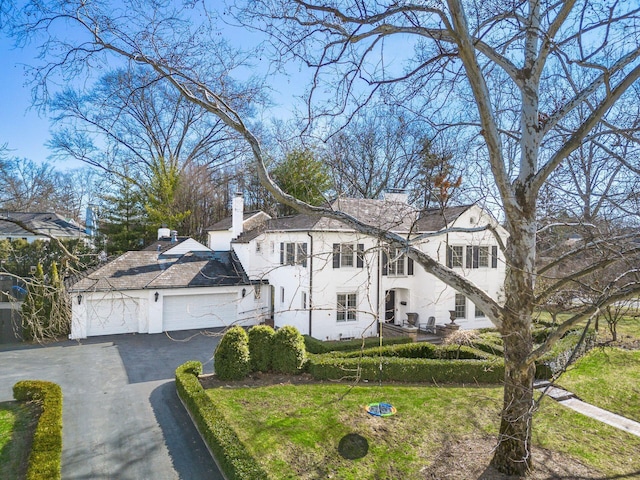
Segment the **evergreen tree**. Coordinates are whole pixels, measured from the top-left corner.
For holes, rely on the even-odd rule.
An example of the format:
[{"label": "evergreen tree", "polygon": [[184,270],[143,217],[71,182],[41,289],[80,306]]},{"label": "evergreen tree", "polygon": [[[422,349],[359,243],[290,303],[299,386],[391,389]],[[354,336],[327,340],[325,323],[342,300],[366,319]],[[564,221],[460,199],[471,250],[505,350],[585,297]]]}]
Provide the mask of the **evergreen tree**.
[{"label": "evergreen tree", "polygon": [[101,196],[102,205],[99,223],[99,233],[104,242],[104,249],[109,254],[118,254],[126,251],[139,249],[144,245],[146,238],[146,226],[148,222],[144,207],[142,194],[136,186],[128,180],[118,179],[115,184],[115,191]]}]

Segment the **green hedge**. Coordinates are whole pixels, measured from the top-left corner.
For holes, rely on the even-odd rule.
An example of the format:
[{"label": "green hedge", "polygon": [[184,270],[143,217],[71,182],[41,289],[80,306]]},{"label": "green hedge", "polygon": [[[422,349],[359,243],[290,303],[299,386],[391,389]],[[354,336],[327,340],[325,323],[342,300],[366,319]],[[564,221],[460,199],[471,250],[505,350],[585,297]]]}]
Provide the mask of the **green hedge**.
[{"label": "green hedge", "polygon": [[179,396],[185,404],[205,441],[214,455],[221,469],[228,480],[258,480],[269,479],[268,475],[251,455],[221,414],[220,414],[211,398],[207,395],[198,378],[202,371],[202,363],[195,361],[189,361],[177,368],[175,373],[176,379],[176,388]]},{"label": "green hedge", "polygon": [[435,359],[474,359],[483,360],[490,359],[492,355],[478,349],[466,346],[450,345],[439,345],[437,346],[427,342],[420,342],[418,343],[404,344],[379,347],[350,352],[334,352],[332,355],[343,358],[378,357],[393,357],[412,358]]},{"label": "green hedge", "polygon": [[294,326],[284,326],[276,331],[272,339],[272,360],[271,364],[273,372],[288,374],[297,374],[302,372],[306,358],[306,350],[303,338],[299,331]]},{"label": "green hedge", "polygon": [[265,325],[256,325],[249,329],[248,334],[251,370],[255,372],[267,372],[271,370],[273,357],[273,337],[275,332],[272,327]]},{"label": "green hedge", "polygon": [[504,347],[499,343],[489,338],[485,338],[481,337],[473,341],[473,347],[484,352],[492,355],[503,356],[504,354]]},{"label": "green hedge", "polygon": [[214,369],[216,376],[223,380],[240,380],[246,377],[251,371],[249,345],[249,340],[247,332],[241,326],[233,326],[225,333],[217,347],[214,354]]},{"label": "green hedge", "polygon": [[[378,337],[361,338],[352,340],[340,341],[324,341],[305,335],[304,340],[307,352],[317,354],[327,353],[333,351],[354,351],[361,350],[364,342],[364,347],[369,348],[378,347],[380,342]],[[383,346],[412,343],[413,339],[409,337],[391,337],[387,338],[383,338]]]},{"label": "green hedge", "polygon": [[27,480],[55,480],[61,478],[62,434],[62,392],[59,385],[46,381],[28,380],[17,382],[13,387],[13,397],[19,401],[34,401],[40,404],[41,410],[40,416],[35,430],[28,463]]},{"label": "green hedge", "polygon": [[504,379],[504,360],[495,356],[489,360],[440,360],[417,358],[382,357],[382,370],[380,370],[380,358],[371,357],[357,358],[346,358],[328,354],[322,355],[311,355],[308,360],[307,368],[309,373],[318,380],[354,379],[358,374],[361,380],[372,381],[385,381],[438,383],[476,383],[495,384],[502,383]]}]

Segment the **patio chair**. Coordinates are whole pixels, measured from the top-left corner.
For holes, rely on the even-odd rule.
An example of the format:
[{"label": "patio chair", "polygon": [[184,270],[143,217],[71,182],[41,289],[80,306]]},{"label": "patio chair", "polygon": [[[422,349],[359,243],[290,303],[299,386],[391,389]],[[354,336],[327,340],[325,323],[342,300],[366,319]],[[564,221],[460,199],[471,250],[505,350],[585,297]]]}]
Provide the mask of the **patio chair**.
[{"label": "patio chair", "polygon": [[430,316],[427,321],[426,323],[419,323],[419,331],[425,333],[429,333],[436,334],[436,327],[435,322],[436,320],[434,316]]}]

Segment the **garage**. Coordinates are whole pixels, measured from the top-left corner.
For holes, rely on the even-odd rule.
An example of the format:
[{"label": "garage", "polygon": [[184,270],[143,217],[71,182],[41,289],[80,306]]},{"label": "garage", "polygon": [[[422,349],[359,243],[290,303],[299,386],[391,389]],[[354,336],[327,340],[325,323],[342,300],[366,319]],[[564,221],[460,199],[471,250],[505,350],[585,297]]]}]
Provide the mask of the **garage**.
[{"label": "garage", "polygon": [[95,336],[138,332],[139,326],[139,306],[138,299],[123,297],[120,298],[90,299],[87,303],[87,336]]},{"label": "garage", "polygon": [[163,300],[163,331],[170,331],[224,327],[232,324],[237,319],[237,293],[211,293],[204,295],[179,295],[165,296]]}]

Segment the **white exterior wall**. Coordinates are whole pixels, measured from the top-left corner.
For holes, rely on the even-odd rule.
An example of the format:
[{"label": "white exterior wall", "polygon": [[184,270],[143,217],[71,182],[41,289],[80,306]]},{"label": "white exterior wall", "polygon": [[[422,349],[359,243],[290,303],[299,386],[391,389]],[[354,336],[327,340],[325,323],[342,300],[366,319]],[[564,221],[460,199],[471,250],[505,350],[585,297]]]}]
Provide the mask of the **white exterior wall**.
[{"label": "white exterior wall", "polygon": [[229,251],[232,238],[232,232],[229,228],[229,230],[217,231],[208,231],[208,246],[211,250],[216,251]]},{"label": "white exterior wall", "polygon": [[[103,304],[110,301],[115,305],[124,298],[135,300],[138,304],[138,321],[136,333],[161,333],[163,329],[163,299],[170,296],[202,295],[210,294],[213,302],[223,294],[233,293],[237,303],[237,318],[228,318],[228,325],[237,324],[248,326],[257,324],[264,320],[266,315],[254,313],[268,311],[268,307],[264,305],[268,300],[268,295],[262,295],[256,300],[253,286],[222,286],[214,287],[136,290],[120,292],[82,292],[82,301],[78,304],[78,293],[73,293],[71,297],[72,307],[72,328],[69,338],[74,339],[87,338],[87,327],[90,321],[88,317],[90,313],[88,306],[93,302],[99,302]],[[117,324],[118,308],[113,308],[111,314]],[[157,291],[159,295],[157,302],[154,298]],[[244,288],[245,296],[241,296]],[[211,308],[216,308],[214,303]],[[221,325],[212,325],[216,327]]]},{"label": "white exterior wall", "polygon": [[[379,264],[380,250],[377,240],[351,232],[311,232],[312,239],[307,232],[267,232],[246,243],[233,244],[233,248],[250,279],[269,282],[261,288],[261,307],[267,316],[270,312],[270,302],[273,296],[272,312],[275,326],[293,325],[301,332],[324,340],[377,335],[377,322],[385,320],[385,293],[392,289],[396,291],[395,324],[404,324],[408,313],[417,313],[419,323],[426,323],[430,316],[435,316],[437,325],[449,323],[451,310],[455,307],[455,291],[423,270],[418,264],[414,263],[414,274],[397,276],[383,275]],[[466,245],[479,245],[491,247],[498,244],[491,231],[471,233],[450,233],[426,238],[416,246],[440,262],[446,264],[446,243],[463,246],[466,259]],[[502,284],[505,273],[504,257],[498,248],[498,268],[491,268],[491,257],[488,268],[455,268],[500,303],[502,299]],[[350,267],[333,268],[333,247],[334,243],[364,244],[365,260],[362,268]],[[282,243],[306,243],[309,256],[306,269],[299,265],[280,265],[280,245]],[[357,321],[336,321],[338,293],[357,293]],[[461,215],[452,226],[469,228],[497,222],[475,205]],[[493,326],[487,317],[476,317],[473,302],[466,300],[466,318],[455,320],[464,329],[480,328]],[[499,226],[504,242],[507,235]],[[305,294],[307,306],[302,305]]]},{"label": "white exterior wall", "polygon": [[[378,309],[379,295],[384,295],[378,291],[378,252],[375,239],[350,232],[314,232],[314,237],[313,314],[312,336],[324,340],[337,340],[343,338],[353,338],[373,336],[377,334]],[[364,245],[364,258],[363,267],[359,268],[355,259],[353,267],[333,268],[333,243],[345,244]],[[337,294],[357,293],[357,310],[356,321],[337,321]]]}]

